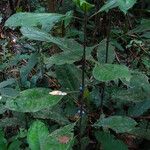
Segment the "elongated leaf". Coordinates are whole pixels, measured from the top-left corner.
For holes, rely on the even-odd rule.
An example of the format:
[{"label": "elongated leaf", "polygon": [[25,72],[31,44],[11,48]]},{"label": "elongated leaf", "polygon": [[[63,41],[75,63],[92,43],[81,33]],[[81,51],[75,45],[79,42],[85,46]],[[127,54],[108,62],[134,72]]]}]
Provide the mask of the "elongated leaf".
[{"label": "elongated leaf", "polygon": [[53,65],[54,64],[59,65],[68,64],[72,64],[77,61],[79,61],[82,57],[82,53],[81,49],[76,50],[78,51],[69,51],[63,52],[56,54],[55,54],[49,58],[45,59],[45,65],[46,63],[48,67]]},{"label": "elongated leaf", "polygon": [[42,30],[35,27],[22,27],[20,30],[23,35],[28,38],[32,40],[43,41],[47,42],[51,42],[57,44],[61,43],[61,40],[60,42],[59,38],[52,37],[51,35],[47,33]]},{"label": "elongated leaf", "polygon": [[51,150],[49,149],[56,150],[71,150],[72,148],[73,142],[73,138],[74,134],[73,133],[73,129],[75,125],[76,124],[71,124],[69,125],[68,125],[56,130],[50,134],[45,142],[45,145],[44,150]]},{"label": "elongated leaf", "polygon": [[8,109],[20,112],[36,112],[45,108],[48,108],[53,106],[59,102],[62,98],[64,96],[54,96],[49,94],[50,90],[45,88],[34,88],[32,89],[28,89],[21,92],[19,96],[13,99],[8,100],[6,104],[6,106]]},{"label": "elongated leaf", "polygon": [[129,81],[129,80],[131,76],[130,72],[128,68],[129,67],[123,66],[125,65],[109,64],[100,64],[102,65],[97,65],[95,66],[93,71],[93,75],[95,78],[96,79],[100,81],[104,81],[105,82],[118,79],[125,78]]},{"label": "elongated leaf", "polygon": [[31,126],[28,131],[27,138],[27,140],[29,144],[30,149],[33,150],[44,150],[43,148],[45,144],[45,140],[47,139],[49,133],[48,129],[44,123],[40,121],[35,121]]},{"label": "elongated leaf", "polygon": [[100,10],[99,11],[99,12],[106,11],[107,11],[113,8],[118,7],[120,7],[118,8],[126,14],[129,9],[133,7],[133,6],[136,2],[136,0],[107,0],[106,4],[102,6]]},{"label": "elongated leaf", "polygon": [[128,150],[127,144],[126,146],[123,142],[123,141],[117,139],[112,135],[110,133],[104,132],[96,132],[95,137],[96,135],[96,138],[102,145],[103,150]]},{"label": "elongated leaf", "polygon": [[26,13],[17,13],[13,15],[5,22],[5,26],[11,27],[26,26],[30,27],[33,26],[37,26],[42,25],[43,27],[48,26],[49,26],[49,29],[51,29],[57,21],[58,22],[63,16],[64,15],[52,13],[30,13],[24,12]]},{"label": "elongated leaf", "polygon": [[131,131],[137,124],[136,121],[128,117],[118,116],[110,116],[112,117],[102,118],[104,119],[100,119],[93,125],[96,127],[100,127],[109,128],[115,131],[117,132],[115,133],[122,133]]}]

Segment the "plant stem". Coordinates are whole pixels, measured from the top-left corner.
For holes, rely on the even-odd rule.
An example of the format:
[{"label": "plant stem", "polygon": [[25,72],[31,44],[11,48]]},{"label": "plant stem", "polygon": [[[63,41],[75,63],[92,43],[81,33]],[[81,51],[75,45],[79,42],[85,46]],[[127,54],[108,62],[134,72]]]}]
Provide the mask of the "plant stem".
[{"label": "plant stem", "polygon": [[[107,29],[107,31],[106,35],[107,33],[106,37],[107,35],[106,40],[106,50],[105,57],[106,55],[105,59],[105,63],[108,63],[109,47],[110,39],[111,25],[111,17],[109,11],[108,14],[108,18],[107,16],[108,25],[106,31]],[[100,108],[102,114],[103,112],[103,106],[105,94],[105,85],[106,87],[105,83],[102,83],[101,90],[101,101]]]},{"label": "plant stem", "polygon": [[79,140],[80,150],[81,148],[81,144],[82,130],[82,123],[83,115],[82,117],[83,113],[83,105],[84,97],[85,83],[85,73],[86,67],[85,69],[86,65],[86,46],[87,42],[86,44],[87,38],[87,34],[86,36],[87,30],[87,19],[88,21],[87,14],[86,10],[85,8],[84,15],[84,38],[83,49],[82,64],[82,87],[81,91],[80,106],[80,114],[79,129],[80,131],[79,136]]}]

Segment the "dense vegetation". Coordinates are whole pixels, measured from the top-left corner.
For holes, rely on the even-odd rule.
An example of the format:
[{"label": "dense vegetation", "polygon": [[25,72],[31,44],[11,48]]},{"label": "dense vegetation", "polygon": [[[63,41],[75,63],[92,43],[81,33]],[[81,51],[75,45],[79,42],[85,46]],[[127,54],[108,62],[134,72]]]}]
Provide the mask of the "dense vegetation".
[{"label": "dense vegetation", "polygon": [[0,150],[95,150],[150,150],[150,126],[149,122],[150,118],[150,48],[150,0],[44,0],[1,0],[0,3],[0,86]]}]

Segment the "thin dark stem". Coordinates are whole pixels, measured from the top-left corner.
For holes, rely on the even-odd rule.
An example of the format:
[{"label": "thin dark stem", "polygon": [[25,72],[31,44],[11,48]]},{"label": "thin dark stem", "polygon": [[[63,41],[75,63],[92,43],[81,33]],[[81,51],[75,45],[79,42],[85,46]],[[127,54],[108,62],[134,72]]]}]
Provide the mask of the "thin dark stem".
[{"label": "thin dark stem", "polygon": [[[109,12],[108,15],[108,20],[107,18],[108,22],[107,30],[107,34],[106,37],[107,35],[106,44],[106,50],[105,57],[106,55],[105,59],[105,63],[108,63],[108,59],[109,47],[110,39],[111,25],[111,17]],[[105,83],[102,83],[101,90],[101,101],[100,108],[102,114],[103,112],[103,106],[105,94]]]},{"label": "thin dark stem", "polygon": [[79,129],[80,127],[79,131],[80,130],[79,136],[79,140],[80,150],[81,148],[81,143],[82,131],[82,127],[83,113],[83,105],[84,97],[85,83],[85,73],[86,67],[85,69],[86,65],[86,44],[87,36],[86,34],[87,30],[86,32],[87,28],[87,21],[88,17],[87,19],[87,13],[85,8],[84,15],[84,38],[83,49],[82,64],[82,87],[81,91],[80,106],[80,114]]},{"label": "thin dark stem", "polygon": [[107,34],[106,47],[106,52],[105,63],[108,63],[108,58],[109,46],[110,38],[111,24],[111,17],[109,12],[108,15],[108,21]]}]

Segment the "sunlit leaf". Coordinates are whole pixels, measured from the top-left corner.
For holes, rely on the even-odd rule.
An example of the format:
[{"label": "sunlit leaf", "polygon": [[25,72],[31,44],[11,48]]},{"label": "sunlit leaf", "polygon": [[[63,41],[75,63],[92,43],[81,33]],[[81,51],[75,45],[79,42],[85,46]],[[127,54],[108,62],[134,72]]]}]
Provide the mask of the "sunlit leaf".
[{"label": "sunlit leaf", "polygon": [[105,82],[118,79],[125,78],[129,81],[131,76],[130,72],[128,68],[129,67],[123,66],[125,65],[109,64],[100,64],[102,65],[97,65],[95,66],[93,71],[93,75],[97,80]]},{"label": "sunlit leaf", "polygon": [[7,100],[6,106],[8,109],[20,112],[36,112],[45,108],[47,108],[51,107],[55,105],[61,100],[63,96],[54,96],[49,94],[50,90],[45,88],[35,88],[31,89],[28,89],[21,92],[19,96],[13,99]]}]

